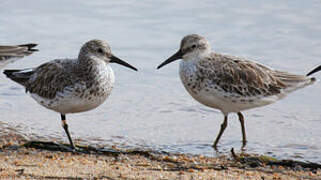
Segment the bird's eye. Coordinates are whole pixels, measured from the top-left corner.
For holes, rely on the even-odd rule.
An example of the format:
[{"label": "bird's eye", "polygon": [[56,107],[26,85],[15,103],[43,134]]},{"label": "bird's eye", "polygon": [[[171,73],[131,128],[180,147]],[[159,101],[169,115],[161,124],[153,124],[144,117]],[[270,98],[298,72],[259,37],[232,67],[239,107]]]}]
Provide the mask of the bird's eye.
[{"label": "bird's eye", "polygon": [[195,49],[196,47],[195,43],[193,46],[192,44],[192,48]]},{"label": "bird's eye", "polygon": [[98,48],[97,51],[99,53],[103,53],[103,50],[100,48]]}]

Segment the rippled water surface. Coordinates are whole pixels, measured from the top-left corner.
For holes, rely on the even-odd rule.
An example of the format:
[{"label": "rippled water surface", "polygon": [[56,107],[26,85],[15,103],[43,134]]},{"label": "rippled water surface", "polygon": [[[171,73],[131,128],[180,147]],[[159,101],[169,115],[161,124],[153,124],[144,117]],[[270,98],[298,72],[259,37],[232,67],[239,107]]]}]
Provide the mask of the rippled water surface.
[{"label": "rippled water surface", "polygon": [[[212,156],[216,155],[210,146],[218,132],[224,117],[220,112],[206,107],[198,103],[189,96],[183,87],[178,76],[178,63],[173,63],[157,71],[156,66],[177,50],[182,36],[191,33],[198,33],[208,37],[215,51],[250,58],[274,68],[297,73],[306,73],[321,62],[321,2],[316,0],[306,1],[297,0],[279,1],[239,1],[235,0],[219,1],[152,1],[106,1],[102,0],[82,1],[71,0],[37,1],[3,0],[0,4],[0,44],[16,44],[30,42],[38,42],[40,51],[5,68],[19,68],[32,67],[55,58],[68,57],[76,57],[80,47],[86,41],[94,38],[105,39],[110,43],[114,54],[139,68],[139,72],[135,72],[116,64],[112,65],[116,75],[115,87],[109,99],[97,109],[84,113],[67,115],[73,138],[85,139],[92,144],[116,144],[137,147],[144,147],[174,152],[203,154]],[[244,112],[248,140],[247,151],[251,153],[261,153],[283,158],[294,158],[306,161],[321,162],[321,99],[320,95],[321,81],[311,86],[293,93],[283,100],[268,106]],[[60,115],[41,107],[25,93],[22,87],[0,75],[0,120],[20,129],[32,139],[40,136],[61,138],[68,142],[60,125]],[[220,151],[227,154],[232,147],[239,150],[241,143],[241,130],[236,115],[230,115],[229,125],[220,142]],[[320,72],[316,77],[321,78]]]}]

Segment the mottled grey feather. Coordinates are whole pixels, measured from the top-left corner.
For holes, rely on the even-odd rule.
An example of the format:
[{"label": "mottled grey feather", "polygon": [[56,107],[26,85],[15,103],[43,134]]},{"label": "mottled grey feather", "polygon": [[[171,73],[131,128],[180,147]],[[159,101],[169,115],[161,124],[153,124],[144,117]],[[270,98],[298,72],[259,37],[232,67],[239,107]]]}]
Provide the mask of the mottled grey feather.
[{"label": "mottled grey feather", "polygon": [[200,61],[197,67],[200,70],[198,75],[200,80],[199,82],[205,81],[210,81],[214,84],[219,86],[226,92],[243,96],[268,96],[278,94],[284,89],[294,86],[298,83],[305,82],[313,80],[303,75],[295,75],[290,73],[279,71],[274,70],[255,62],[246,60],[241,58],[232,56],[224,55],[216,53],[212,53],[210,57],[207,59],[200,60]]}]

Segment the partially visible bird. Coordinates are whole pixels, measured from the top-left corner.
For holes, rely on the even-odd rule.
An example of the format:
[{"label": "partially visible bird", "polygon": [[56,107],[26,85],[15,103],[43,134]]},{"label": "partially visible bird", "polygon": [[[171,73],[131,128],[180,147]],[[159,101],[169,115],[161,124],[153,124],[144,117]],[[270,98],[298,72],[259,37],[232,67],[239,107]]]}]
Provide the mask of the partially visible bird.
[{"label": "partially visible bird", "polygon": [[0,45],[0,68],[2,68],[9,63],[13,62],[18,59],[22,58],[31,54],[36,51],[38,51],[38,49],[34,49],[35,46],[37,46],[37,44],[25,44],[21,45],[16,45],[12,46]]},{"label": "partially visible bird", "polygon": [[[194,99],[207,106],[220,110],[224,114],[224,119],[219,132],[213,144],[215,149],[227,125],[228,117],[228,113],[237,113],[241,125],[243,140],[243,148],[247,143],[244,122],[244,117],[241,112],[245,110],[267,105],[275,102],[293,91],[304,87],[313,83],[316,78],[311,78],[304,75],[298,75],[273,69],[256,62],[251,61],[243,58],[216,53],[212,52],[210,44],[208,40],[201,36],[196,34],[192,34],[184,37],[181,42],[179,50],[156,68],[158,69],[167,64],[179,59],[183,59],[180,63],[179,70],[180,78],[185,88]],[[309,75],[321,70],[321,65],[308,74]]]},{"label": "partially visible bird", "polygon": [[137,69],[124,61],[118,58],[111,53],[110,47],[106,41],[94,39],[84,44],[80,50],[78,58],[72,59],[57,59],[43,64],[35,68],[19,70],[5,70],[4,73],[7,77],[25,87],[26,91],[30,93],[31,97],[41,105],[47,108],[55,111],[61,114],[62,125],[68,137],[71,147],[75,149],[75,147],[69,132],[66,120],[66,114],[88,111],[97,107],[103,103],[111,93],[114,86],[115,77],[112,69],[109,63],[117,63],[137,71]]}]

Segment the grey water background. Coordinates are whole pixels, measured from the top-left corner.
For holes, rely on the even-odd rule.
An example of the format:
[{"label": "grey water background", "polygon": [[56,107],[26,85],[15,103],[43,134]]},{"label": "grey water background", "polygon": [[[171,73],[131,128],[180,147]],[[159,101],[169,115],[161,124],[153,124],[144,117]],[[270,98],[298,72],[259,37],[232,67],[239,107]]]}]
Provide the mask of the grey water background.
[{"label": "grey water background", "polygon": [[[20,68],[33,67],[56,58],[77,57],[79,49],[86,41],[96,38],[108,40],[114,54],[137,67],[139,71],[135,72],[116,64],[112,64],[116,77],[115,87],[109,99],[97,109],[88,112],[66,115],[73,139],[82,139],[93,145],[114,145],[143,148],[173,152],[199,154],[210,156],[217,156],[211,147],[223,120],[222,114],[218,111],[204,106],[195,101],[184,89],[179,79],[177,61],[157,71],[155,67],[176,51],[183,36],[192,33],[198,33],[208,38],[212,45],[214,51],[249,58],[274,68],[300,74],[305,74],[321,62],[321,1],[314,0],[308,1],[295,0],[273,1],[228,0],[224,1],[195,1],[189,0],[169,1],[114,1],[94,0],[90,1],[36,0],[31,1],[9,0],[2,0],[0,4],[0,44],[18,44],[32,42],[38,43],[40,51],[32,55],[7,66],[6,68]],[[244,112],[248,142],[247,152],[265,154],[281,158],[292,158],[306,161],[321,162],[321,100],[320,96],[321,82],[319,81],[312,86],[296,91],[284,99],[274,104]],[[42,107],[26,94],[21,86],[0,75],[0,121],[18,129],[23,134],[32,139],[43,137],[50,139],[56,138],[68,142],[61,125],[59,114]],[[239,151],[241,146],[241,129],[236,115],[232,114],[227,128],[220,142],[220,152],[227,154],[232,147]],[[321,80],[321,73],[314,75]]]}]

